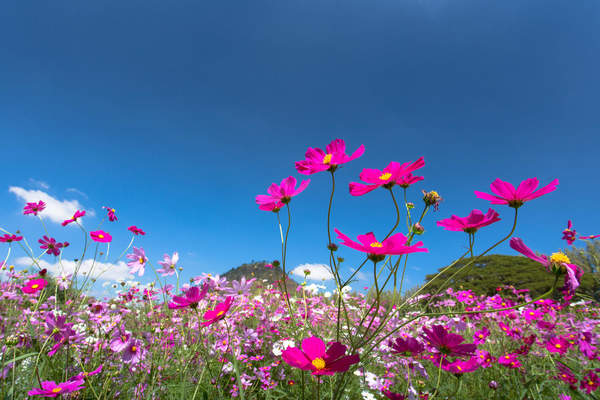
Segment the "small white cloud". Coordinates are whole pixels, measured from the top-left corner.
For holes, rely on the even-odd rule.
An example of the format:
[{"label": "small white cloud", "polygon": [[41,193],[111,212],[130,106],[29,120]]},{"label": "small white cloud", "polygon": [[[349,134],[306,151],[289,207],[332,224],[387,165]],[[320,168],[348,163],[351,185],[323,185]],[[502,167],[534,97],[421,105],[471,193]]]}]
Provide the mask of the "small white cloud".
[{"label": "small white cloud", "polygon": [[319,292],[319,290],[325,290],[326,288],[326,286],[312,283],[313,284],[309,284],[304,287],[304,290],[310,293],[315,294]]},{"label": "small white cloud", "polygon": [[294,275],[304,278],[305,274],[305,270],[311,271],[307,278],[309,280],[331,280],[334,278],[327,265],[321,264],[307,264],[302,264],[293,269],[291,272]]},{"label": "small white cloud", "polygon": [[[9,191],[26,202],[35,202],[42,201],[46,204],[46,208],[39,214],[55,223],[62,223],[64,220],[72,217],[76,210],[81,210],[85,208],[76,200],[58,200],[42,190],[27,190],[20,187],[13,186],[9,187]],[[94,215],[93,211],[85,211],[90,215]]]},{"label": "small white cloud", "polygon": [[87,199],[88,199],[88,196],[83,192],[75,188],[67,188],[66,191],[68,192],[77,194]]},{"label": "small white cloud", "polygon": [[[81,264],[78,271],[78,276],[86,276],[91,273],[93,278],[105,281],[120,281],[133,279],[125,262],[120,261],[116,264],[99,262],[100,261],[93,262],[93,259],[86,259]],[[74,274],[78,264],[78,262],[67,260],[62,260],[61,263],[50,263],[41,259],[38,263],[40,267],[48,269],[53,275],[70,274]],[[28,267],[34,265],[30,257],[20,257],[15,260],[15,264],[24,267]]]},{"label": "small white cloud", "polygon": [[47,190],[51,187],[46,182],[37,180],[32,178],[29,178],[29,183],[34,186],[39,187],[45,190]]}]

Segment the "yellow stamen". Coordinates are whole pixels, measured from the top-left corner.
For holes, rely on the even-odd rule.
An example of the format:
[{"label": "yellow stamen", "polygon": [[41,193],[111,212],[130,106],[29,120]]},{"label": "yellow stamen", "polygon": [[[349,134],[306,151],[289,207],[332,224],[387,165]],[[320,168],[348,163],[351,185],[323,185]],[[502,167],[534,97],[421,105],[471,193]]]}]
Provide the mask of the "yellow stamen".
[{"label": "yellow stamen", "polygon": [[36,289],[40,286],[37,284],[35,284],[31,286],[33,289]]},{"label": "yellow stamen", "polygon": [[325,368],[326,364],[324,360],[324,359],[319,357],[319,358],[314,359],[312,362],[312,364],[317,370],[321,370]]},{"label": "yellow stamen", "polygon": [[52,388],[52,393],[58,393],[62,391],[62,388],[61,387],[57,387],[53,389]]},{"label": "yellow stamen", "polygon": [[139,259],[139,263],[142,264],[144,264],[145,261],[143,257],[140,257]]},{"label": "yellow stamen", "polygon": [[101,239],[105,238],[104,237],[104,235],[100,234],[97,236]]},{"label": "yellow stamen", "polygon": [[388,172],[389,173],[384,173],[381,175],[379,177],[380,180],[388,180],[392,175],[392,174]]},{"label": "yellow stamen", "polygon": [[222,311],[219,311],[216,316],[218,317],[224,314],[226,312]]},{"label": "yellow stamen", "polygon": [[382,243],[376,241],[376,242],[371,243],[370,246],[373,247],[379,248],[383,247]]},{"label": "yellow stamen", "polygon": [[136,346],[132,346],[131,349],[132,352],[136,352],[137,351],[137,347]]},{"label": "yellow stamen", "polygon": [[569,258],[564,253],[560,252],[556,252],[551,255],[550,260],[553,263],[561,264],[564,263],[570,264],[571,262]]},{"label": "yellow stamen", "polygon": [[561,347],[562,349],[562,345],[558,343],[555,345],[555,347],[560,349]]},{"label": "yellow stamen", "polygon": [[329,153],[325,155],[323,159],[323,164],[330,164],[332,156],[332,155],[333,154]]}]

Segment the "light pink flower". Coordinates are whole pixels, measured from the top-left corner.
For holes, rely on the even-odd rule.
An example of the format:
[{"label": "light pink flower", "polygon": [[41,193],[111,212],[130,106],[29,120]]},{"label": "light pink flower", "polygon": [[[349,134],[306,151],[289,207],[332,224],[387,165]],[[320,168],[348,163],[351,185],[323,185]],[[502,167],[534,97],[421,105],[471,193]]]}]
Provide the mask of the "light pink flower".
[{"label": "light pink flower", "polygon": [[134,245],[133,249],[133,253],[126,256],[128,260],[130,260],[127,264],[130,268],[129,272],[132,274],[138,273],[139,277],[143,275],[145,271],[145,265],[148,260],[146,256],[143,248],[136,248]]},{"label": "light pink flower", "polygon": [[167,254],[163,254],[163,261],[158,262],[163,268],[157,270],[157,272],[162,274],[162,276],[169,276],[175,274],[176,266],[177,262],[179,261],[179,257],[178,252],[174,252],[172,258]]}]

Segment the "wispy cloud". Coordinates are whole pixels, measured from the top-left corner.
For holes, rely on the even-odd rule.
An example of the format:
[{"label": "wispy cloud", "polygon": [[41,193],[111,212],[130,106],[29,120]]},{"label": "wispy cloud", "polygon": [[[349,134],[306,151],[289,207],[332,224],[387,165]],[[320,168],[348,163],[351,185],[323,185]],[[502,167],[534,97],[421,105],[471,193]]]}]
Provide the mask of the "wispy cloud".
[{"label": "wispy cloud", "polygon": [[[91,259],[86,259],[81,264],[78,271],[78,276],[83,276],[92,274],[92,278],[97,278],[98,280],[113,281],[117,281],[133,279],[125,262],[120,261],[116,264],[99,262]],[[66,260],[62,260],[61,263],[50,263],[44,260],[37,261],[41,267],[46,269],[55,275],[62,274],[74,274],[77,268],[78,262]],[[15,260],[15,264],[23,267],[32,266],[32,260],[28,257],[20,257]]]},{"label": "wispy cloud", "polygon": [[67,188],[66,191],[68,192],[77,194],[87,199],[88,199],[88,195],[83,192],[75,188]]},{"label": "wispy cloud", "polygon": [[[71,218],[76,210],[85,208],[76,200],[58,200],[42,190],[28,190],[21,187],[11,186],[8,191],[14,194],[25,202],[37,202],[41,200],[46,203],[46,208],[40,215],[56,223],[61,223],[66,219]],[[90,210],[86,210],[88,214],[93,216],[94,212]]]},{"label": "wispy cloud", "polygon": [[305,274],[304,271],[306,270],[311,271],[307,278],[309,280],[332,280],[333,276],[329,270],[329,266],[322,264],[313,264],[305,263],[307,264],[302,264],[293,269],[291,272],[294,275],[304,278]]},{"label": "wispy cloud", "polygon": [[43,181],[38,180],[31,178],[29,178],[29,183],[33,186],[35,186],[45,190],[48,190],[50,187],[51,186],[47,183]]}]

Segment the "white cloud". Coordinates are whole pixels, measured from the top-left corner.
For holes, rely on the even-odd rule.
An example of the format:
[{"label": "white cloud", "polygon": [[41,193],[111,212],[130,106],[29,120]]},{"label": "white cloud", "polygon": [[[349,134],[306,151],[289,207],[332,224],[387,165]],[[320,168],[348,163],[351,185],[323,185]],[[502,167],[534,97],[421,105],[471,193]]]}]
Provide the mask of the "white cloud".
[{"label": "white cloud", "polygon": [[[9,191],[26,202],[35,202],[42,201],[46,204],[46,208],[39,214],[55,223],[61,223],[66,219],[71,218],[76,210],[81,210],[85,208],[76,200],[63,200],[61,201],[40,190],[27,190],[20,187],[13,186],[9,187]],[[95,212],[85,210],[88,214],[93,216]]]},{"label": "white cloud", "polygon": [[67,188],[66,191],[69,192],[77,194],[87,199],[88,197],[85,193],[75,188]]},{"label": "white cloud", "polygon": [[[359,271],[353,276],[358,280],[361,281],[366,281],[367,279],[367,277],[363,272]],[[351,268],[350,269],[353,274],[356,270],[357,269]]]},{"label": "white cloud", "polygon": [[29,178],[29,182],[31,185],[39,187],[45,190],[48,190],[50,187],[48,183],[31,178]]},{"label": "white cloud", "polygon": [[[126,281],[133,278],[125,262],[120,261],[116,264],[109,263],[105,263],[97,261],[94,263],[92,259],[86,259],[81,264],[78,271],[78,276],[86,276],[91,270],[92,278],[105,281]],[[74,274],[78,264],[78,262],[66,260],[62,260],[60,264],[56,263],[51,264],[44,260],[37,261],[41,267],[49,270],[53,275],[68,274]],[[20,257],[15,260],[15,264],[25,267],[33,265],[31,258],[27,257]],[[84,271],[86,275],[82,275]]]},{"label": "white cloud", "polygon": [[312,283],[307,285],[304,288],[305,291],[315,294],[319,292],[320,288],[322,290],[326,290],[326,286]]},{"label": "white cloud", "polygon": [[322,264],[310,264],[306,263],[298,266],[291,271],[292,274],[302,278],[304,278],[305,274],[304,271],[306,270],[311,271],[307,278],[309,280],[331,280],[334,278],[329,269],[329,266]]}]

